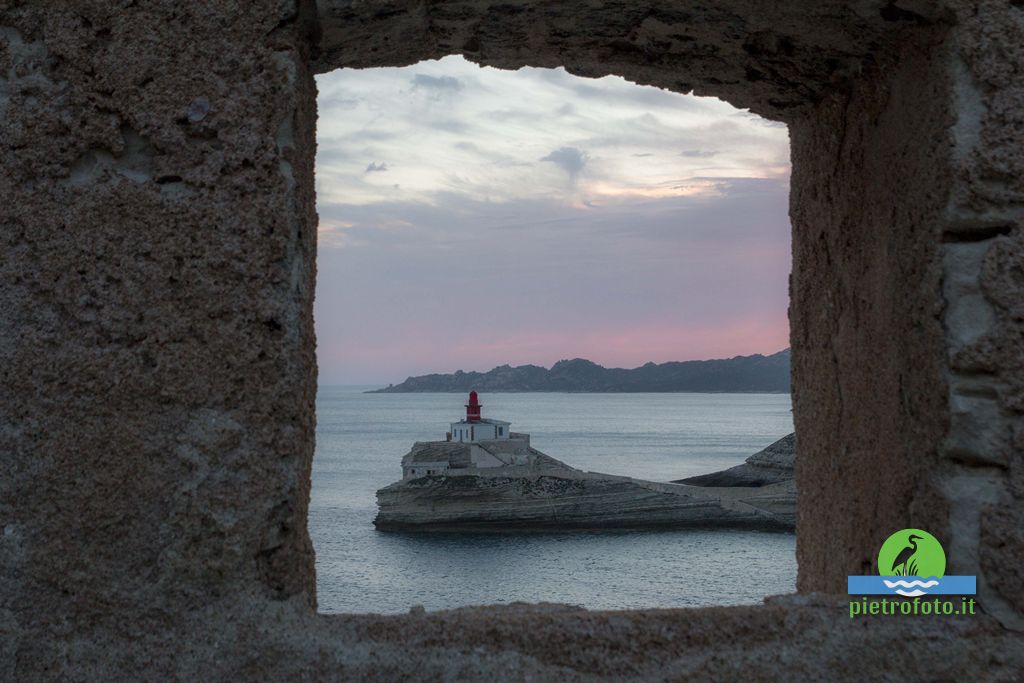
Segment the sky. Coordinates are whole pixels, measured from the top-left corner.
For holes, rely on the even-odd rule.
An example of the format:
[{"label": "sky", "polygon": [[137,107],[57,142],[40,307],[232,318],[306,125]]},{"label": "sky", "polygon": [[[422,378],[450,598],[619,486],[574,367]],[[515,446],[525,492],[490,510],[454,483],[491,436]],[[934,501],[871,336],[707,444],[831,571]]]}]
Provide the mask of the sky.
[{"label": "sky", "polygon": [[330,384],[397,383],[411,375],[531,363],[547,367],[561,359],[586,358],[609,367],[634,367],[647,363],[776,352],[788,346],[788,277],[790,270],[788,129],[716,99],[677,94],[611,77],[585,80],[560,70],[525,68],[515,72],[479,67],[456,56],[406,67],[335,71],[319,77],[317,184],[319,222],[318,275],[315,310],[321,383]]}]

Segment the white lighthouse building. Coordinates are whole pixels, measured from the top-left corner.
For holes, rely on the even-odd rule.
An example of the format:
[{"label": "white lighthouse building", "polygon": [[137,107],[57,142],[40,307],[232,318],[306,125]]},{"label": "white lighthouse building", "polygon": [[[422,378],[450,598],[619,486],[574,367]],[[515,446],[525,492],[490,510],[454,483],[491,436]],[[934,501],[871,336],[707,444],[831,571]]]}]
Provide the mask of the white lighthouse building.
[{"label": "white lighthouse building", "polygon": [[466,417],[462,420],[450,423],[450,429],[447,440],[461,442],[474,442],[488,440],[506,440],[510,438],[510,423],[506,421],[481,418],[482,405],[478,401],[477,391],[471,391],[466,406]]},{"label": "white lighthouse building", "polygon": [[417,442],[402,461],[404,479],[443,475],[452,476],[473,474],[481,469],[520,466],[528,466],[539,454],[531,449],[529,434],[510,432],[510,421],[483,418],[477,392],[472,390],[469,396],[464,419],[451,423],[445,441]]}]

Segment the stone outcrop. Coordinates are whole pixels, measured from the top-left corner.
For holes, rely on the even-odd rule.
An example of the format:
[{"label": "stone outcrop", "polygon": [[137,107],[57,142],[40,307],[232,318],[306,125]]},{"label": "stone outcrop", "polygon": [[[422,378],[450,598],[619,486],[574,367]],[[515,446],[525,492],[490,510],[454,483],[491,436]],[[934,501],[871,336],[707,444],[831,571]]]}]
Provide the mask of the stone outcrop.
[{"label": "stone outcrop", "polygon": [[[580,471],[531,448],[531,463],[523,466],[454,469],[444,474],[405,479],[377,491],[379,511],[374,523],[378,529],[388,531],[446,531],[682,528],[699,526],[792,529],[795,524],[795,489],[792,480],[769,486],[713,488],[647,481],[619,476]],[[417,443],[416,453],[438,450]]]},{"label": "stone outcrop", "polygon": [[751,456],[742,464],[722,471],[676,480],[675,483],[699,486],[730,487],[758,487],[788,481],[793,481],[795,460],[795,434],[789,434]]}]

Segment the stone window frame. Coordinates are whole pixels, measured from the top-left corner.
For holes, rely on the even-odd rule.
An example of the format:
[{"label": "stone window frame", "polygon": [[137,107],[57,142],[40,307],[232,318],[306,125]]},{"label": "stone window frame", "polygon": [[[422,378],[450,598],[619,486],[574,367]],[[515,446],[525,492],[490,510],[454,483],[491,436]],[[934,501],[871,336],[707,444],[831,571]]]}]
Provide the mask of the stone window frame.
[{"label": "stone window frame", "polygon": [[[1024,587],[1018,569],[1024,552],[1022,282],[1024,172],[1019,115],[1024,87],[1024,9],[1009,0],[885,0],[761,3],[739,0],[615,3],[365,0],[186,3],[10,2],[0,15],[0,215],[6,256],[0,263],[0,678],[490,678],[827,677],[839,668],[866,676],[899,669],[932,678],[1019,678],[1024,668]],[[497,67],[562,66],[581,76],[619,75],[638,83],[717,97],[789,126],[793,162],[790,204],[793,240],[790,318],[799,497],[797,593],[757,607],[589,612],[553,606],[507,606],[393,616],[316,614],[315,569],[307,516],[315,427],[316,364],[312,314],[317,236],[314,176],[316,96],[313,74],[345,66],[399,66],[452,54]],[[951,571],[978,576],[980,615],[968,622],[844,619],[845,575],[871,572],[878,545],[894,528],[926,527],[945,543]],[[911,637],[913,649],[879,646]]]}]

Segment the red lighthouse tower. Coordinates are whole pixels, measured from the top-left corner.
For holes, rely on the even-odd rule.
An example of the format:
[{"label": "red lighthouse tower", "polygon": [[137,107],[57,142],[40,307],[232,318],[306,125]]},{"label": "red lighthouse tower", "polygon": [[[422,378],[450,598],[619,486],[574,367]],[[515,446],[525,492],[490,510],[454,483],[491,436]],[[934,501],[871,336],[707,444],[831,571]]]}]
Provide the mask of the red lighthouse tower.
[{"label": "red lighthouse tower", "polygon": [[469,395],[469,402],[465,405],[466,409],[466,422],[475,423],[481,421],[481,411],[482,405],[478,401],[478,396],[476,391],[471,391]]}]

